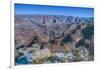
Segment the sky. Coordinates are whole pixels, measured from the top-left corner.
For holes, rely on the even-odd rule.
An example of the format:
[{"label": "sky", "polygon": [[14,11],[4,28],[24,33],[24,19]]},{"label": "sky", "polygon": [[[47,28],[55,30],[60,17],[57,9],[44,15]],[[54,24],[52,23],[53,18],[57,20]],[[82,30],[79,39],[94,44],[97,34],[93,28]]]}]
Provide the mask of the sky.
[{"label": "sky", "polygon": [[72,16],[86,17],[93,17],[94,15],[94,8],[87,8],[83,7],[85,8],[81,7],[76,7],[62,6],[55,6],[45,5],[41,5],[27,4],[15,4],[14,8],[15,6],[15,14],[18,15],[26,15],[39,14],[55,15],[59,15]]}]

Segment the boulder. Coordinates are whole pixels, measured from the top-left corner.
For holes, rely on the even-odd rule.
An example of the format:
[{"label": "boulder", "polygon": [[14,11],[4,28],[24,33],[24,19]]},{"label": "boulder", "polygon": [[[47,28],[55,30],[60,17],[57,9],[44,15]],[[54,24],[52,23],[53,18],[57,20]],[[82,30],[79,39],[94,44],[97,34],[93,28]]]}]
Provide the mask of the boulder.
[{"label": "boulder", "polygon": [[35,49],[33,50],[40,50],[40,45],[36,43],[31,46]]},{"label": "boulder", "polygon": [[74,52],[68,52],[70,53],[66,53],[65,57],[66,55],[66,60],[69,62],[75,62],[77,58],[73,53]]},{"label": "boulder", "polygon": [[67,62],[66,57],[64,53],[55,53],[54,56],[54,61],[52,62],[56,63]]},{"label": "boulder", "polygon": [[47,48],[45,49],[33,52],[33,57],[32,57],[36,64],[37,63],[43,63],[46,59],[47,61],[47,57],[48,59],[51,55],[52,57],[52,55],[51,51]]},{"label": "boulder", "polygon": [[89,53],[88,49],[84,48],[86,47],[80,46],[77,50],[77,54],[76,52],[78,60],[81,61],[88,61],[89,59]]}]

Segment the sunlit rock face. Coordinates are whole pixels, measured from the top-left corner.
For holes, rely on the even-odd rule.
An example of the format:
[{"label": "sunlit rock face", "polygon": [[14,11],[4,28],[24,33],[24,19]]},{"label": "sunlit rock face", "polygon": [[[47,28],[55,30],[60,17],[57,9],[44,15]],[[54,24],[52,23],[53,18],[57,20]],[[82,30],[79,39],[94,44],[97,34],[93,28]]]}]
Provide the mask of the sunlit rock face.
[{"label": "sunlit rock face", "polygon": [[15,29],[15,63],[16,65],[25,64],[38,64],[53,63],[57,63],[72,62],[85,61],[89,61],[94,60],[94,29],[93,18],[77,17],[70,16],[52,15],[40,15],[36,14],[38,15],[15,15],[15,25],[14,23]]}]

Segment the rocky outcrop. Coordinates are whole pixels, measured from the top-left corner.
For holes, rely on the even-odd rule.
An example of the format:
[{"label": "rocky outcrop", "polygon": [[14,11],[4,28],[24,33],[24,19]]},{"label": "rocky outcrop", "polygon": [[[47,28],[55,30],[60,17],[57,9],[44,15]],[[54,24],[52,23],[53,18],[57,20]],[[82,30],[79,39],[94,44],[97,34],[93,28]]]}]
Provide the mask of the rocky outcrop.
[{"label": "rocky outcrop", "polygon": [[77,56],[78,61],[88,61],[89,59],[89,50],[84,47],[79,47],[77,50],[77,54],[76,52]]}]

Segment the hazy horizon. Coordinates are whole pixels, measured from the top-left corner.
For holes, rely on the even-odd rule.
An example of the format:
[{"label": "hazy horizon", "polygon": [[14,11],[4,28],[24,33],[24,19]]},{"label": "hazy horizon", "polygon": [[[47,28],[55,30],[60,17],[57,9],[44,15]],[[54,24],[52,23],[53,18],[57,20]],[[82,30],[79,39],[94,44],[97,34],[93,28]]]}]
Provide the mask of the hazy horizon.
[{"label": "hazy horizon", "polygon": [[92,8],[87,8],[79,7],[75,7],[61,6],[54,6],[44,5],[40,5],[26,4],[15,4],[15,15],[36,15],[34,14],[41,15],[57,15],[68,16],[81,17],[94,17],[94,9]]}]

